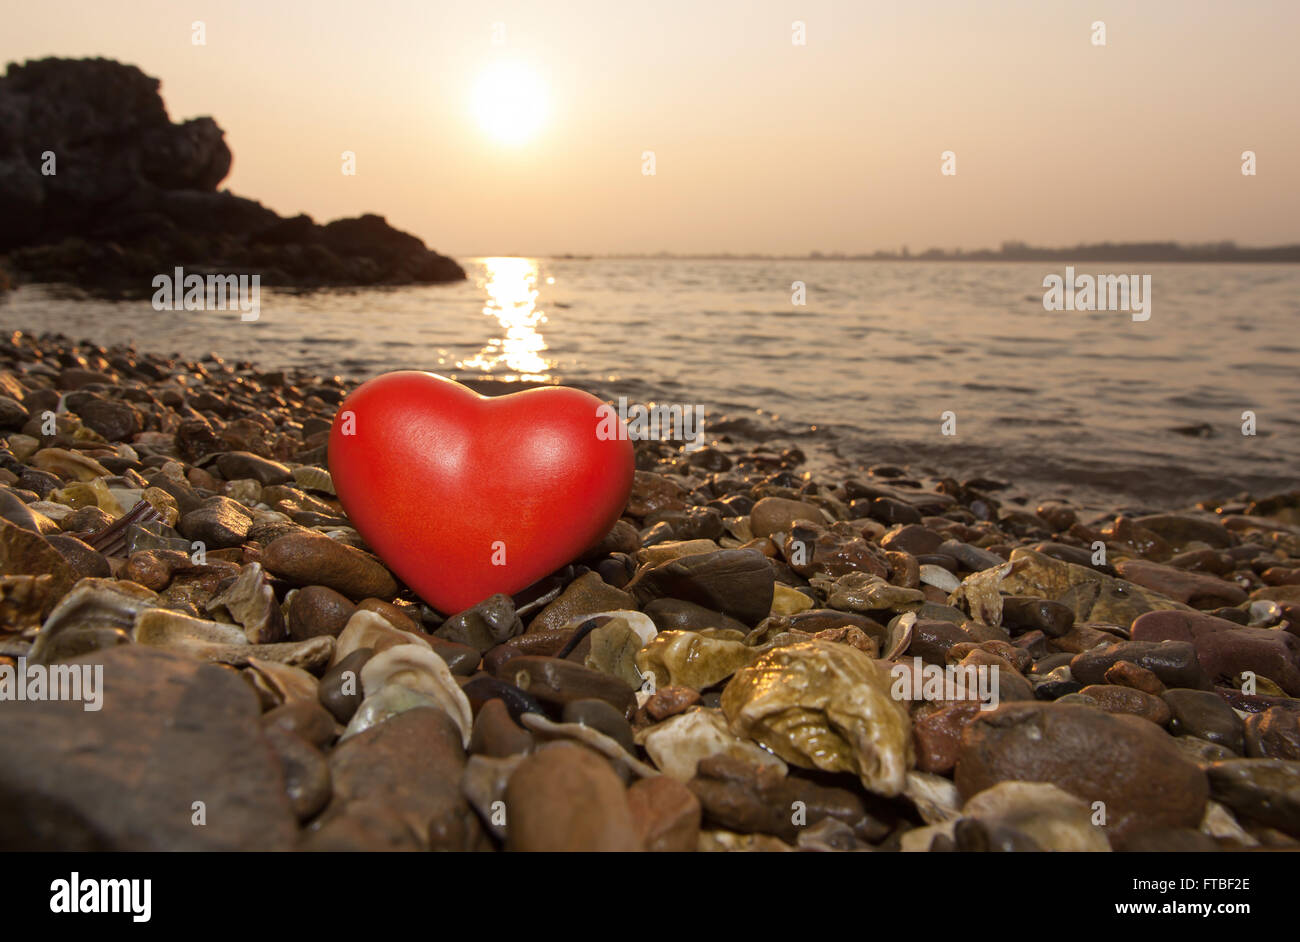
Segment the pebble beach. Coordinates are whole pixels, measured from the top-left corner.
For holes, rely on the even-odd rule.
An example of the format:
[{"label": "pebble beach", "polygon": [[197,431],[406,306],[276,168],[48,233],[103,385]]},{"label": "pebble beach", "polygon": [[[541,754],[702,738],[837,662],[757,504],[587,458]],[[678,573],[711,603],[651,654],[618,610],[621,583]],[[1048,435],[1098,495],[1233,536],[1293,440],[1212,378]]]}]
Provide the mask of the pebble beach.
[{"label": "pebble beach", "polygon": [[[361,540],[335,495],[325,444],[336,411],[356,380],[211,357],[193,360],[16,331],[0,340],[0,701],[0,847],[49,850],[848,851],[1205,851],[1297,848],[1300,831],[1300,491],[1254,493],[1177,508],[1082,508],[1063,498],[1009,500],[1014,482],[819,456],[795,440],[750,440],[716,422],[701,449],[669,441],[637,441],[635,485],[622,517],[597,547],[517,596],[495,595],[462,612],[437,612],[402,585]],[[982,700],[945,685],[899,684],[929,674],[987,681]]]}]

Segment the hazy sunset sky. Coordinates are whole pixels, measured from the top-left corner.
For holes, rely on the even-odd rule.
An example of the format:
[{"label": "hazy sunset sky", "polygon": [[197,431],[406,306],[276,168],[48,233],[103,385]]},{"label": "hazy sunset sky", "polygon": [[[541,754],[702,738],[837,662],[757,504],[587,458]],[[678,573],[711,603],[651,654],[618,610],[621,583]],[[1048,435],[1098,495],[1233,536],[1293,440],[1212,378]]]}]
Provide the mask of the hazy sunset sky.
[{"label": "hazy sunset sky", "polygon": [[[1,1],[0,57],[5,62],[55,55],[116,57],[158,77],[173,120],[211,114],[225,131],[235,162],[225,185],[286,215],[304,211],[321,221],[371,210],[451,255],[651,252],[788,252],[993,247],[1006,238],[1052,245],[1105,240],[1233,240],[1249,245],[1300,241],[1299,3],[1088,0],[836,2],[817,0],[520,2],[413,0],[27,2]],[[508,98],[516,90],[536,131],[511,144],[492,136],[476,103],[481,75],[501,68]],[[1243,150],[1257,152],[1258,176],[1241,175]],[[940,175],[940,154],[955,152],[957,175]],[[340,173],[345,149],[356,152],[356,176]],[[642,152],[655,151],[657,175],[642,175]],[[1105,22],[1107,46],[1092,45],[1092,22]],[[792,22],[806,23],[807,45],[792,44]],[[191,43],[191,23],[205,24],[206,46]]]}]

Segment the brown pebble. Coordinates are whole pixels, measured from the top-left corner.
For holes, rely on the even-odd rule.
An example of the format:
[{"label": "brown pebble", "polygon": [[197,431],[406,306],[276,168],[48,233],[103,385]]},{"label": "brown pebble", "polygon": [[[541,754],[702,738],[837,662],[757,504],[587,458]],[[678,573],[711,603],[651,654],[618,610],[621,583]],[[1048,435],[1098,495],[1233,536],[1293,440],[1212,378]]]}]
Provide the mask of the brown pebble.
[{"label": "brown pebble", "polygon": [[1247,756],[1255,758],[1274,758],[1295,761],[1300,759],[1300,714],[1281,707],[1272,707],[1262,713],[1252,714],[1245,719],[1245,744]]},{"label": "brown pebble", "polygon": [[372,648],[366,647],[355,650],[327,670],[321,678],[318,690],[318,701],[341,723],[347,723],[361,703],[363,696],[360,674],[361,669],[375,652]]},{"label": "brown pebble", "polygon": [[1109,684],[1087,686],[1078,691],[1078,695],[1087,698],[1106,712],[1114,714],[1127,714],[1141,717],[1163,727],[1168,723],[1171,717],[1170,709],[1159,696],[1131,687]]},{"label": "brown pebble", "polygon": [[1104,677],[1108,684],[1118,685],[1132,688],[1157,697],[1165,691],[1166,686],[1155,673],[1132,662],[1120,660],[1105,670]]},{"label": "brown pebble", "polygon": [[280,705],[263,714],[262,723],[264,728],[276,727],[295,733],[318,748],[325,748],[337,738],[338,732],[334,717],[319,701],[297,700]]},{"label": "brown pebble", "polygon": [[541,702],[560,705],[582,699],[593,698],[603,700],[625,713],[634,703],[634,692],[620,679],[573,662],[551,657],[524,656],[510,660],[499,670],[498,678],[516,686]]},{"label": "brown pebble", "polygon": [[357,610],[371,611],[382,616],[396,628],[420,635],[424,634],[416,622],[408,613],[398,606],[378,598],[367,598],[358,603]]},{"label": "brown pebble", "polygon": [[686,785],[666,775],[637,780],[627,790],[627,800],[634,825],[647,852],[693,852],[698,843],[702,811],[699,801]]},{"label": "brown pebble", "polygon": [[700,692],[692,688],[681,686],[668,686],[657,689],[644,705],[644,709],[654,720],[659,721],[686,711],[690,707],[700,702]]},{"label": "brown pebble", "polygon": [[642,848],[638,827],[633,819],[621,779],[605,759],[589,749],[566,741],[549,745],[526,757],[509,779],[505,800],[508,815],[507,850],[557,852],[584,851],[636,851]]},{"label": "brown pebble", "polygon": [[534,745],[534,738],[531,732],[519,726],[512,718],[504,702],[497,697],[483,703],[474,720],[469,749],[470,753],[499,758],[530,752]]},{"label": "brown pebble", "polygon": [[319,585],[310,585],[297,590],[289,606],[288,625],[290,637],[294,640],[304,640],[321,635],[338,636],[357,609],[345,596],[328,587]]},{"label": "brown pebble", "polygon": [[262,552],[262,563],[267,571],[296,583],[306,585],[316,584],[325,585],[352,599],[378,598],[392,598],[397,592],[397,583],[385,567],[366,553],[325,536],[308,533],[291,533],[273,540]]}]

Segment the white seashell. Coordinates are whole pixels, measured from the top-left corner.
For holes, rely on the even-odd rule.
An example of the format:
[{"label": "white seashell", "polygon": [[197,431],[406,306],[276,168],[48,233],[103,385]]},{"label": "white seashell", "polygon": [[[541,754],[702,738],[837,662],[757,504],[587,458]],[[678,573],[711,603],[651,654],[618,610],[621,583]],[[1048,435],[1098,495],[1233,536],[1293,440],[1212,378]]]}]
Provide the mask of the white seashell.
[{"label": "white seashell", "polygon": [[369,647],[377,653],[397,645],[417,644],[433,650],[430,643],[417,635],[396,628],[386,619],[377,613],[365,610],[359,610],[351,616],[336,641],[333,664],[337,663],[358,649]]},{"label": "white seashell", "polygon": [[1053,784],[1040,782],[1003,781],[970,797],[962,808],[962,815],[1012,827],[1031,838],[1045,851],[1076,851],[1107,852],[1111,850],[1105,830],[1092,824],[1092,810],[1089,804]]},{"label": "white seashell", "polygon": [[902,794],[914,803],[923,821],[931,825],[957,819],[961,814],[961,797],[956,785],[948,779],[938,775],[909,769]]},{"label": "white seashell", "polygon": [[115,629],[130,632],[139,613],[149,609],[156,603],[157,594],[135,583],[110,579],[84,578],[78,582],[58,603],[47,617],[36,637],[28,656],[35,663],[41,663],[54,638],[64,631]]},{"label": "white seashell", "polygon": [[276,604],[273,590],[266,580],[261,563],[254,562],[245,566],[236,580],[224,591],[207,602],[205,608],[208,613],[224,612],[244,629],[246,640],[250,643],[269,643],[281,640],[285,635],[283,617]]},{"label": "white seashell", "polygon": [[134,507],[143,497],[145,490],[134,488],[108,487],[107,489],[110,495],[116,499],[121,508],[129,508]]},{"label": "white seashell", "polygon": [[333,495],[337,493],[330,473],[323,469],[311,466],[304,466],[293,469],[293,474],[296,484],[303,489],[318,491]]},{"label": "white seashell", "polygon": [[1052,784],[1037,782],[1003,781],[971,797],[958,816],[902,834],[901,850],[905,852],[927,852],[935,836],[942,835],[952,838],[959,818],[975,818],[990,824],[1010,827],[1029,837],[1044,851],[1080,852],[1107,852],[1111,850],[1105,831],[1091,824],[1091,809],[1082,800]]},{"label": "white seashell", "polygon": [[1010,561],[971,574],[951,592],[948,604],[961,609],[963,600],[972,618],[985,624],[993,626],[1001,625],[1003,605],[1000,585],[1016,568],[1017,563]]},{"label": "white seashell", "polygon": [[160,647],[216,645],[247,645],[248,641],[241,626],[204,620],[166,609],[149,609],[140,612],[135,619],[133,637],[137,644]]},{"label": "white seashell", "polygon": [[237,667],[247,667],[253,658],[299,667],[309,672],[318,672],[328,664],[334,651],[335,639],[326,635],[301,641],[250,645],[241,626],[199,619],[165,609],[153,609],[140,612],[135,621],[133,636],[136,643],[159,647],[174,648],[195,658]]},{"label": "white seashell", "polygon": [[957,576],[942,566],[931,564],[924,564],[919,567],[919,580],[924,584],[933,586],[943,591],[950,593],[956,590],[961,584]]},{"label": "white seashell", "polygon": [[451,673],[445,661],[426,644],[400,644],[388,648],[370,658],[361,669],[362,688],[367,698],[379,693],[385,687],[395,685],[403,686],[427,695],[453,719],[461,731],[463,747],[468,748],[473,724],[472,710],[467,697]]},{"label": "white seashell", "polygon": [[26,506],[31,510],[57,522],[75,512],[74,508],[67,505],[51,501],[36,501]]},{"label": "white seashell", "polygon": [[653,621],[649,616],[641,612],[633,610],[615,610],[582,616],[564,627],[575,627],[588,619],[602,617],[619,618],[625,621],[630,629],[640,638],[643,646],[651,641],[657,635],[658,630]]},{"label": "white seashell", "polygon": [[1268,600],[1256,600],[1249,603],[1248,608],[1249,621],[1247,626],[1254,627],[1265,627],[1273,625],[1282,619],[1283,615],[1281,607],[1276,601]]},{"label": "white seashell", "polygon": [[442,703],[428,693],[410,688],[400,684],[392,684],[384,687],[377,693],[363,701],[340,737],[339,743],[392,717],[408,710],[426,706],[442,709]]},{"label": "white seashell", "polygon": [[496,822],[498,818],[493,812],[494,802],[504,801],[506,788],[510,777],[521,762],[528,756],[524,753],[499,758],[476,755],[469,755],[461,781],[462,792],[478,812],[486,827],[498,838],[504,839],[506,832],[505,826]]},{"label": "white seashell", "polygon": [[249,657],[247,671],[256,673],[266,688],[273,693],[278,703],[288,703],[302,701],[314,702],[318,699],[319,683],[315,677],[301,668],[256,657]]},{"label": "white seashell", "polygon": [[743,739],[730,731],[725,717],[719,709],[699,708],[669,718],[636,734],[635,741],[644,747],[651,760],[666,775],[683,782],[694,778],[699,760],[721,754],[779,767],[783,773],[789,770],[785,762],[747,739]]}]

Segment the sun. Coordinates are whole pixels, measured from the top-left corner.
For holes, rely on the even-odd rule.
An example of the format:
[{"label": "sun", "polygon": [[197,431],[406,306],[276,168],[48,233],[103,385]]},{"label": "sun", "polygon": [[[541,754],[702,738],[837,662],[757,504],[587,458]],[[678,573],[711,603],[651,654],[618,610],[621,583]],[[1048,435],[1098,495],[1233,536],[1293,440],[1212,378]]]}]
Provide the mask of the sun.
[{"label": "sun", "polygon": [[538,76],[526,66],[517,62],[498,62],[488,67],[480,76],[474,88],[473,109],[481,128],[499,142],[514,145],[522,144],[535,135],[546,117],[547,105],[546,89]]}]

